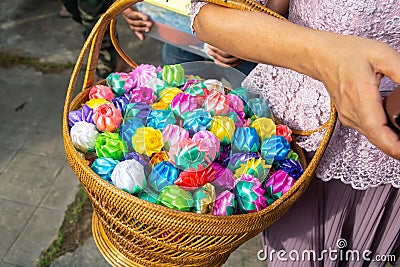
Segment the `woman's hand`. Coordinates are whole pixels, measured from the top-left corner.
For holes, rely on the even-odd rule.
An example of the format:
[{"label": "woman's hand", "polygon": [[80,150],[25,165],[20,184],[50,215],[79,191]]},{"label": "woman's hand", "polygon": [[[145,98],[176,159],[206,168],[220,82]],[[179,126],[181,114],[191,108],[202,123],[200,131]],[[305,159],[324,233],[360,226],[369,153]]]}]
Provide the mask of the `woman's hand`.
[{"label": "woman's hand", "polygon": [[400,85],[400,54],[387,44],[369,39],[359,37],[330,34],[322,39],[319,38],[321,47],[321,53],[316,52],[315,64],[317,72],[315,76],[323,82],[337,108],[339,118],[343,125],[351,127],[357,130],[368,138],[370,142],[375,145],[387,154],[395,158],[400,159],[400,142],[399,137],[388,125],[388,121],[382,105],[382,100],[379,90],[379,85],[384,74]]},{"label": "woman's hand", "polygon": [[144,40],[145,37],[144,32],[148,32],[150,31],[152,26],[153,26],[153,22],[151,21],[147,15],[134,9],[134,7],[130,7],[125,10],[122,13],[125,20],[129,26],[130,28],[140,40]]}]

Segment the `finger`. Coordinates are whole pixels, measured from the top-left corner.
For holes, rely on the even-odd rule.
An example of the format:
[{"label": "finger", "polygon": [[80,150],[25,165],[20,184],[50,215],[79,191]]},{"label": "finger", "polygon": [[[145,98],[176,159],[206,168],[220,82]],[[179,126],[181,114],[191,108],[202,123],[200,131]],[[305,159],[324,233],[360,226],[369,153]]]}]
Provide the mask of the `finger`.
[{"label": "finger", "polygon": [[218,66],[225,67],[231,67],[229,65],[225,64],[222,62],[216,59],[214,59],[214,61]]},{"label": "finger", "polygon": [[373,144],[381,149],[385,153],[394,158],[400,159],[400,142],[399,137],[388,125],[387,118],[382,106],[382,100],[379,93],[369,92],[367,91],[365,96],[368,101],[369,105],[368,106],[362,105],[360,107],[360,113],[365,115],[363,118],[364,125],[363,130],[364,134],[369,140]]},{"label": "finger", "polygon": [[136,18],[144,21],[148,21],[150,20],[147,14],[137,11],[132,11],[135,12],[135,16]]},{"label": "finger", "polygon": [[377,61],[375,65],[378,69],[379,72],[387,76],[396,83],[400,85],[400,53],[386,44],[382,44],[380,45],[385,46],[386,50],[385,51],[387,55],[388,56],[382,56],[381,54],[377,57]]},{"label": "finger", "polygon": [[130,26],[130,29],[135,32],[146,32],[144,33],[150,32],[151,29],[147,27],[136,27]]},{"label": "finger", "polygon": [[389,127],[385,125],[386,126],[378,127],[376,129],[376,135],[380,137],[375,139],[370,139],[371,143],[378,147],[386,154],[396,159],[400,160],[400,143],[399,136]]},{"label": "finger", "polygon": [[151,21],[150,21],[134,20],[130,25],[134,27],[142,27],[151,28],[153,24]]},{"label": "finger", "polygon": [[226,58],[218,54],[213,52],[214,51],[209,51],[208,54],[216,60],[217,60],[222,63],[231,65],[232,64],[237,64],[240,59],[235,57],[232,57]]},{"label": "finger", "polygon": [[145,36],[143,32],[141,31],[134,31],[135,35],[142,41],[145,39]]},{"label": "finger", "polygon": [[213,46],[211,46],[209,45],[210,52],[211,50],[214,53],[218,54],[223,57],[228,58],[233,57],[235,57],[225,52],[224,51],[217,48]]}]

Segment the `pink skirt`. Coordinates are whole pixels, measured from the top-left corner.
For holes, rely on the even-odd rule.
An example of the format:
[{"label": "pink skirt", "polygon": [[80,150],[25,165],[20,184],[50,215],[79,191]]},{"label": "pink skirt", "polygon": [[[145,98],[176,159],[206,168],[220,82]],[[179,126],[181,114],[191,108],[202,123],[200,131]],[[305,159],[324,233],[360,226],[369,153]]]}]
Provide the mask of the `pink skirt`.
[{"label": "pink skirt", "polygon": [[272,225],[263,233],[264,245],[264,252],[259,254],[259,259],[265,260],[268,267],[283,266],[385,266],[385,263],[398,261],[400,253],[400,190],[388,185],[380,186],[361,191],[353,188],[337,180],[332,180],[328,182],[324,182],[315,177],[311,182],[309,188],[304,194],[290,209],[282,218]]}]

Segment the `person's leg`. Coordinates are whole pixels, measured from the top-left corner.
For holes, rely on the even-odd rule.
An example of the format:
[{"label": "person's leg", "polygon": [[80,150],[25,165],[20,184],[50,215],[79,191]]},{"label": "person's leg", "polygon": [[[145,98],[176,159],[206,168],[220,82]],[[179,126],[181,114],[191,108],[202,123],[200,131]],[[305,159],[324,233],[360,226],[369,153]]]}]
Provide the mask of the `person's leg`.
[{"label": "person's leg", "polygon": [[62,2],[60,8],[58,15],[59,13],[59,17],[64,18],[68,18],[72,16],[71,14],[66,8]]},{"label": "person's leg", "polygon": [[167,43],[164,43],[162,49],[162,57],[163,65],[170,65],[179,64],[187,62],[198,61],[205,61],[204,57],[195,54],[179,48]]},{"label": "person's leg", "polygon": [[72,17],[76,22],[81,23],[82,23],[82,20],[79,12],[78,5],[78,0],[61,0],[61,1],[63,5],[66,9],[72,16]]},{"label": "person's leg", "polygon": [[[63,3],[67,10],[71,13],[74,20],[82,24],[84,28],[84,33],[83,31],[84,38],[87,38],[95,24],[102,14],[110,7],[114,0],[62,0]],[[113,46],[111,41],[109,29],[105,33],[102,41],[102,45],[98,61],[96,73],[100,78],[106,78],[108,74],[116,69],[116,52]]]},{"label": "person's leg", "polygon": [[[110,7],[114,0],[78,0],[78,8],[84,28],[84,37],[87,38],[90,32],[102,14]],[[108,74],[114,71],[116,67],[116,52],[113,46],[111,41],[109,29],[107,29],[105,33],[102,41],[102,45],[98,61],[96,73],[100,78],[106,78]]]}]

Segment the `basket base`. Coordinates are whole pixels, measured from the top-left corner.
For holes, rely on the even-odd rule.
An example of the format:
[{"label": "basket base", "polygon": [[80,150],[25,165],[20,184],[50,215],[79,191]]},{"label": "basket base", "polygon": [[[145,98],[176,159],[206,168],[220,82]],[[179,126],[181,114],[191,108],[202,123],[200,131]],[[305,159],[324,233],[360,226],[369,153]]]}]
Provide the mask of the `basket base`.
[{"label": "basket base", "polygon": [[118,266],[131,267],[129,266],[146,267],[130,260],[117,249],[108,238],[101,223],[98,219],[96,214],[93,211],[92,220],[92,227],[93,237],[98,248],[100,252],[109,264],[113,266]]},{"label": "basket base", "polygon": [[[97,216],[95,212],[93,212],[92,219],[92,227],[93,237],[97,246],[99,250],[102,255],[110,265],[114,266],[129,267],[136,266],[134,267],[139,267],[154,266],[154,263],[149,262],[145,265],[140,264],[128,258],[118,250],[108,237],[105,231],[103,226]],[[225,263],[229,256],[222,259],[218,262],[216,262],[211,265],[217,267],[221,266]],[[203,264],[198,266],[205,266]],[[172,266],[178,266],[177,264]],[[181,266],[187,266],[186,264]]]}]

